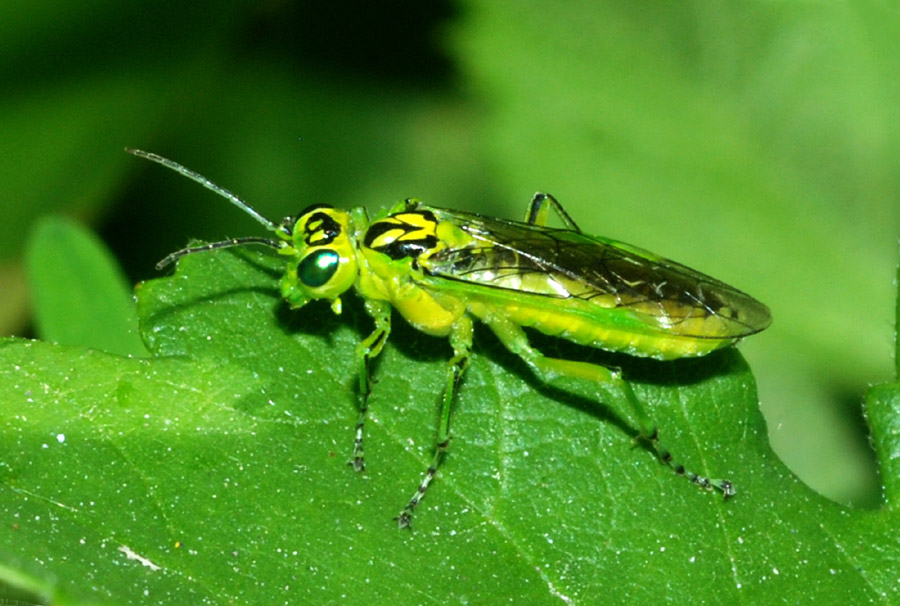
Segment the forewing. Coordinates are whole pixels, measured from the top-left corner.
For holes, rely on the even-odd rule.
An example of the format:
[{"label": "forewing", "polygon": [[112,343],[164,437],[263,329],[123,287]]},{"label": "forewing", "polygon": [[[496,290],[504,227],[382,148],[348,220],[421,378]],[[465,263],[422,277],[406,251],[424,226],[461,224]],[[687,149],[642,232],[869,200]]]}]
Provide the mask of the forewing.
[{"label": "forewing", "polygon": [[473,238],[466,245],[452,246],[429,256],[425,268],[433,275],[479,285],[556,298],[577,298],[605,308],[617,308],[669,333],[698,338],[739,338],[762,330],[771,322],[768,309],[750,296],[718,280],[642,249],[622,243],[569,230],[556,229],[459,212],[434,209],[441,220],[451,221]]}]

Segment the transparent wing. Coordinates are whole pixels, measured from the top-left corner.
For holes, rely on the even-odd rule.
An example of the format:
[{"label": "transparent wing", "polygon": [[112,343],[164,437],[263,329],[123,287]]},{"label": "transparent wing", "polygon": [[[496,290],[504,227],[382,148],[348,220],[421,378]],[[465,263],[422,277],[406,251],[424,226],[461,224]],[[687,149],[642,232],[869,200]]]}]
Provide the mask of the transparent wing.
[{"label": "transparent wing", "polygon": [[432,275],[473,284],[556,298],[577,298],[605,308],[619,308],[666,332],[698,338],[739,338],[762,330],[771,322],[768,308],[748,295],[716,279],[642,249],[622,243],[569,230],[556,229],[454,211],[428,207],[440,220],[452,222],[473,238],[466,244],[437,251],[421,263]]}]

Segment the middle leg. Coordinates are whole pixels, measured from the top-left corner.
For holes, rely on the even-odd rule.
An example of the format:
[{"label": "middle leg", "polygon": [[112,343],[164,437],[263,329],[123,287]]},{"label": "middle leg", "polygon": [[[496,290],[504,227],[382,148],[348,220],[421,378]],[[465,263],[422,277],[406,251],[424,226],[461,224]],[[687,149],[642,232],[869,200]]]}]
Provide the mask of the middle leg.
[{"label": "middle leg", "polygon": [[450,419],[452,407],[462,377],[470,359],[473,337],[473,324],[469,316],[463,315],[451,327],[450,342],[455,354],[447,363],[446,383],[443,394],[436,440],[433,456],[422,480],[411,499],[395,519],[400,528],[409,528],[413,511],[422,499],[431,483],[434,479],[447,451],[450,440]]}]

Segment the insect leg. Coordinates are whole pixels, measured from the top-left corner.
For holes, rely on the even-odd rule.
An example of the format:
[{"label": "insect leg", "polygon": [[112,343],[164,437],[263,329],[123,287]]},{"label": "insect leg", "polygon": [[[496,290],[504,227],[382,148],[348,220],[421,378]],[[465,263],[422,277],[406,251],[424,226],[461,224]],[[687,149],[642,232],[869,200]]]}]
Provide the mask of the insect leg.
[{"label": "insect leg", "polygon": [[651,444],[660,460],[667,465],[677,474],[685,477],[694,484],[706,489],[717,489],[722,492],[725,499],[735,495],[736,491],[733,484],[730,480],[708,478],[688,470],[679,462],[674,460],[670,452],[660,441],[658,428],[653,422],[635,394],[630,384],[622,378],[620,371],[609,371],[613,376],[615,381],[623,390],[634,414],[638,418],[640,434],[639,438],[645,440]]},{"label": "insect leg", "polygon": [[462,377],[470,358],[473,336],[473,323],[469,316],[463,315],[452,326],[450,340],[455,355],[448,361],[445,389],[443,393],[435,448],[432,460],[419,486],[409,502],[395,519],[400,528],[408,528],[415,508],[424,496],[429,486],[434,479],[447,450],[450,440],[450,418],[452,406]]},{"label": "insect leg", "polygon": [[363,448],[364,427],[372,381],[370,365],[372,359],[380,353],[390,333],[391,325],[391,306],[386,302],[368,298],[365,302],[365,309],[375,322],[375,328],[371,334],[357,346],[356,355],[359,365],[358,419],[356,424],[354,445],[352,458],[348,463],[356,471],[365,471]]},{"label": "insect leg", "polygon": [[521,327],[503,318],[489,317],[484,320],[508,349],[522,358],[542,381],[551,384],[559,377],[582,379],[594,382],[612,384],[623,391],[638,423],[639,437],[649,442],[653,447],[659,459],[679,475],[685,476],[692,482],[706,489],[717,488],[727,498],[735,494],[734,485],[727,479],[710,479],[690,471],[673,459],[668,449],[660,443],[656,426],[627,381],[622,378],[620,371],[585,362],[547,357],[530,346],[526,335]]},{"label": "insect leg", "polygon": [[545,226],[547,222],[549,211],[552,208],[556,213],[567,229],[582,233],[582,231],[554,197],[549,194],[538,192],[534,196],[527,210],[526,215],[525,222],[529,224],[540,226]]}]

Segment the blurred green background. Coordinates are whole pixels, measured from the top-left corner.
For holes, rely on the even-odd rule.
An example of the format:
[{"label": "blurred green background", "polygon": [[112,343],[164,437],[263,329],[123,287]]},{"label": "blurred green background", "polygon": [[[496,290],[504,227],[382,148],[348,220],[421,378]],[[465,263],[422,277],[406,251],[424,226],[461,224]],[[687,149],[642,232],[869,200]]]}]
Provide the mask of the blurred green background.
[{"label": "blurred green background", "polygon": [[891,378],[895,271],[900,233],[900,6],[895,2],[626,2],[450,1],[374,3],[348,0],[184,3],[87,0],[76,3],[46,0],[30,3],[0,3],[0,321],[4,334],[34,335],[22,260],[30,228],[41,215],[63,212],[93,227],[113,250],[133,283],[154,276],[153,263],[191,239],[261,234],[258,224],[199,186],[122,151],[129,145],[165,154],[243,196],[275,220],[315,201],[377,209],[411,195],[437,205],[518,218],[536,189],[554,193],[585,230],[641,245],[732,283],[770,305],[775,319],[772,328],[741,346],[757,377],[774,449],[805,482],[836,501],[875,506],[880,489],[859,404],[867,385]]}]

